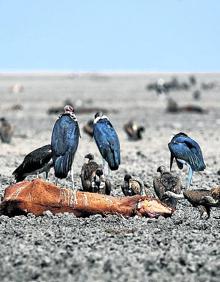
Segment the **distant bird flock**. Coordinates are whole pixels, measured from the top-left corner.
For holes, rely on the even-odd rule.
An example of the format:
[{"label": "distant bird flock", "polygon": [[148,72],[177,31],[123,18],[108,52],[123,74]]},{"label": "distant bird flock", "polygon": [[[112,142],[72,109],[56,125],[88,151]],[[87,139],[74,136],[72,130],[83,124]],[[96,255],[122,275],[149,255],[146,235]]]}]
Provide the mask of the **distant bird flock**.
[{"label": "distant bird flock", "polygon": [[200,106],[196,104],[190,104],[182,106],[179,106],[175,99],[169,95],[174,91],[191,91],[192,93],[192,98],[196,101],[200,100],[202,96],[202,91],[205,91],[210,90],[216,87],[216,83],[214,82],[209,82],[207,83],[203,82],[199,84],[196,79],[195,76],[192,75],[188,77],[188,81],[183,81],[185,82],[180,81],[175,77],[174,76],[171,80],[165,81],[165,80],[161,78],[154,82],[147,85],[146,88],[149,91],[154,91],[157,95],[159,97],[164,97],[167,103],[166,111],[170,113],[176,113],[187,112],[203,114],[207,113],[207,110],[204,109]]}]

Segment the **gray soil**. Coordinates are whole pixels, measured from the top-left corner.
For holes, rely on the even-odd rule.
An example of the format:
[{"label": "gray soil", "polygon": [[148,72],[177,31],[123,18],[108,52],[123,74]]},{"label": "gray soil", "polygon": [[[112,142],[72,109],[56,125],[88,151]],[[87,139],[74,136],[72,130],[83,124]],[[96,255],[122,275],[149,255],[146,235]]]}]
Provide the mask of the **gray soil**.
[{"label": "gray soil", "polygon": [[[116,215],[104,217],[96,215],[85,218],[77,218],[70,214],[59,214],[54,216],[48,211],[43,217],[36,217],[32,215],[10,218],[6,216],[0,216],[0,281],[166,281],[220,281],[220,250],[219,246],[220,232],[220,210],[213,209],[209,220],[199,219],[199,212],[184,200],[178,203],[177,210],[171,218],[152,219],[135,217],[127,219]],[[153,194],[152,181],[158,166],[163,164],[169,167],[169,153],[167,145],[173,134],[183,131],[198,141],[201,146],[207,167],[205,171],[194,175],[192,189],[209,189],[219,184],[220,154],[219,148],[220,140],[220,75],[202,74],[196,76],[198,83],[216,81],[216,88],[202,92],[202,99],[196,103],[192,97],[192,90],[174,92],[170,94],[180,105],[197,104],[208,110],[208,114],[169,114],[165,112],[166,101],[158,98],[155,93],[146,91],[146,85],[160,77],[170,79],[171,75],[147,74],[125,75],[74,75],[40,76],[0,76],[0,106],[1,116],[8,118],[15,128],[15,135],[11,144],[0,144],[0,175],[1,193],[13,181],[12,172],[29,152],[43,145],[50,143],[51,131],[57,117],[47,115],[48,107],[62,105],[65,99],[70,99],[77,105],[104,107],[110,110],[108,115],[118,133],[121,144],[122,163],[118,171],[112,173],[113,195],[122,195],[120,187],[126,172],[143,179],[149,185],[149,194]],[[74,164],[76,186],[80,188],[79,175],[85,153],[94,152],[97,162],[102,162],[95,143],[81,131],[82,136]],[[129,142],[123,130],[123,124],[131,119],[135,120],[146,127],[143,140],[136,142]],[[17,82],[24,86],[24,93],[10,93],[9,88]],[[94,114],[78,115],[78,120],[81,127]],[[187,170],[178,171],[175,164],[174,169],[181,177],[184,184]],[[22,104],[23,110],[11,110],[14,104]],[[188,79],[188,75],[179,75],[178,80],[183,81]],[[50,181],[55,181],[51,170]],[[67,185],[71,185],[68,178]]]}]

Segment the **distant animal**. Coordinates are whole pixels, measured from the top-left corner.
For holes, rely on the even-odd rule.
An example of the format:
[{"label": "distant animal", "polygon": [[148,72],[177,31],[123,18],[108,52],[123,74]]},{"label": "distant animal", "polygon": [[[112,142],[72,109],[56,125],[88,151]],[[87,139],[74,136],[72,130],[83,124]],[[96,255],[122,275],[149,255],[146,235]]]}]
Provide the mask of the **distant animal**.
[{"label": "distant animal", "polygon": [[91,184],[92,191],[90,192],[94,192],[96,193],[110,195],[111,191],[111,182],[107,179],[105,177],[102,169],[100,168],[98,168],[95,173],[95,175],[92,180],[92,186]]},{"label": "distant animal", "polygon": [[215,187],[217,188],[213,188],[210,190],[203,189],[197,190],[187,190],[182,193],[178,195],[170,191],[165,192],[165,194],[178,200],[179,199],[186,199],[191,203],[193,207],[197,207],[199,210],[200,214],[200,218],[202,218],[205,212],[207,215],[206,220],[210,217],[211,208],[214,207],[220,207],[220,187]]},{"label": "distant animal", "polygon": [[184,164],[188,166],[189,168],[187,185],[187,189],[192,183],[192,178],[194,170],[195,171],[203,171],[206,167],[203,158],[202,152],[200,147],[198,143],[184,133],[180,132],[174,136],[168,146],[169,149],[171,154],[170,159],[170,170],[171,172],[173,161],[175,158],[178,168],[182,169]]},{"label": "distant animal", "polygon": [[124,129],[127,134],[129,139],[132,140],[138,140],[142,139],[142,134],[145,130],[146,129],[142,126],[138,126],[134,121],[131,121],[129,122],[124,125]]},{"label": "distant animal", "polygon": [[124,177],[124,182],[122,186],[121,187],[123,192],[125,196],[144,195],[146,195],[145,190],[144,184],[142,180],[133,178],[130,174],[126,174]]},{"label": "distant animal", "polygon": [[190,75],[192,76],[189,76],[189,81],[191,85],[192,86],[196,85],[197,81],[196,82],[196,77],[194,75]]},{"label": "distant animal", "polygon": [[46,178],[48,178],[48,174],[50,170],[50,169],[53,165],[52,157],[52,153],[51,146],[49,145],[45,145],[31,152],[27,155],[25,157],[22,163],[18,166],[12,174],[15,176],[16,183],[22,181],[29,175],[39,174],[43,172],[47,173],[46,174]]},{"label": "distant animal", "polygon": [[160,166],[157,170],[160,174],[160,176],[155,176],[153,180],[153,184],[154,190],[158,198],[163,202],[169,206],[173,208],[176,208],[177,203],[176,199],[172,197],[168,197],[165,193],[165,192],[170,191],[175,192],[173,193],[180,194],[181,192],[182,186],[180,178],[177,176],[168,171],[167,170],[164,166]]},{"label": "distant animal", "polygon": [[83,127],[83,131],[88,135],[91,137],[93,137],[93,120],[89,120]]},{"label": "distant animal", "polygon": [[201,98],[201,92],[199,90],[195,90],[193,93],[193,96],[194,100],[200,100]]},{"label": "distant animal", "polygon": [[210,82],[206,83],[205,82],[201,83],[201,86],[202,90],[210,90],[216,87],[216,86],[215,82]]},{"label": "distant animal", "polygon": [[169,97],[167,99],[167,106],[166,111],[171,113],[175,113],[179,112],[179,107],[177,103],[173,98]]},{"label": "distant animal", "polygon": [[101,167],[94,161],[94,155],[90,153],[85,156],[85,158],[86,162],[83,165],[81,170],[81,174],[80,174],[82,186],[84,191],[86,191],[91,192],[92,188],[92,184],[93,178],[94,178],[96,174],[96,170]]},{"label": "distant animal", "polygon": [[18,111],[23,110],[23,106],[20,104],[14,104],[11,108],[11,110],[16,111]]},{"label": "distant animal", "polygon": [[1,118],[0,119],[0,137],[2,142],[5,143],[10,143],[14,132],[14,129],[12,125],[10,124],[8,120],[3,117]]},{"label": "distant animal", "polygon": [[170,97],[168,97],[167,100],[167,104],[166,111],[170,113],[184,113],[182,112],[191,113],[203,114],[207,113],[207,110],[206,110],[201,107],[197,105],[191,105],[179,106],[175,100]]},{"label": "distant animal", "polygon": [[116,170],[119,168],[120,162],[120,145],[117,133],[116,132],[112,125],[107,116],[103,115],[101,112],[97,112],[95,115],[93,129],[94,138],[100,153],[103,159],[103,168],[105,168],[105,162],[109,163],[108,164],[108,167],[112,170]]},{"label": "distant animal", "polygon": [[21,84],[17,83],[13,85],[12,85],[9,90],[10,90],[11,93],[15,93],[15,94],[24,92],[24,86]]},{"label": "distant animal", "polygon": [[54,125],[51,140],[51,144],[53,163],[55,174],[56,177],[60,179],[66,178],[70,170],[71,170],[72,185],[74,188],[73,170],[72,166],[75,154],[77,150],[79,141],[80,134],[78,122],[76,116],[75,116],[73,107],[67,104],[64,108],[64,112],[57,120]]}]

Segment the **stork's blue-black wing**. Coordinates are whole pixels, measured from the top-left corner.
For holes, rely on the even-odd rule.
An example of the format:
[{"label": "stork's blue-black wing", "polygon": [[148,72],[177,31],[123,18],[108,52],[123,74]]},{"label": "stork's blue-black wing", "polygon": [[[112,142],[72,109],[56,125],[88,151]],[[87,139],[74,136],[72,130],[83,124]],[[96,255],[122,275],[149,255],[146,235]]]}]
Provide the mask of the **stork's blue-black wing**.
[{"label": "stork's blue-black wing", "polygon": [[117,170],[120,164],[120,145],[119,140],[117,134],[109,120],[105,119],[101,119],[96,123],[94,124],[93,131],[95,141],[102,156],[107,162],[111,170]]},{"label": "stork's blue-black wing", "polygon": [[200,171],[204,170],[206,166],[205,165],[202,153],[200,147],[196,141],[187,136],[179,136],[176,138],[174,137],[168,145],[169,148],[172,156],[178,161],[176,162],[182,164],[177,160],[183,160],[187,162],[191,167],[193,171]]},{"label": "stork's blue-black wing", "polygon": [[62,115],[56,122],[53,129],[51,141],[51,145],[53,156],[53,160],[54,166],[55,176],[59,178],[66,178],[71,168],[75,153],[77,149],[79,141],[79,129],[78,122],[74,120],[68,115]]}]

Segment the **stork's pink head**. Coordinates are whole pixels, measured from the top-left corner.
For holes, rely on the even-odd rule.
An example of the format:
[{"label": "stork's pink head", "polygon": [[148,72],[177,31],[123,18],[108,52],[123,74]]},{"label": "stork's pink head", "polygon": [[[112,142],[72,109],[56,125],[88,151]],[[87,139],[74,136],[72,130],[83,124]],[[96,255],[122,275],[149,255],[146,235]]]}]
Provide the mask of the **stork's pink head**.
[{"label": "stork's pink head", "polygon": [[66,105],[64,108],[64,113],[66,114],[70,114],[74,113],[74,108],[70,105]]}]

